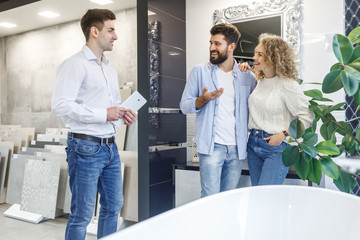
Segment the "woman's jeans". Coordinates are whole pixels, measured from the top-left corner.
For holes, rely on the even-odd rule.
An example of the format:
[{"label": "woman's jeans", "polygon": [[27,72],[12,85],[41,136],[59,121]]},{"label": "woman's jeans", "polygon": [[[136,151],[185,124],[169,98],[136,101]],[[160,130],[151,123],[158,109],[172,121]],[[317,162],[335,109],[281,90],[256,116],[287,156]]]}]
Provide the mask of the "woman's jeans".
[{"label": "woman's jeans", "polygon": [[66,147],[70,188],[72,193],[71,206],[71,213],[68,220],[65,235],[65,240],[77,239],[85,239],[86,229],[93,215],[97,192],[99,191],[100,195],[100,202],[101,206],[98,221],[98,226],[97,237],[100,238],[117,231],[117,224],[118,216],[123,204],[122,188],[121,165],[117,147],[115,143],[111,144],[93,142],[76,138],[69,136]]},{"label": "woman's jeans", "polygon": [[255,129],[252,129],[249,138],[247,147],[248,155],[248,162],[250,174],[251,181],[253,186],[262,185],[279,185],[283,183],[288,172],[288,167],[285,167],[282,161],[282,153],[284,149],[289,145],[284,142],[277,146],[268,145],[268,141],[263,139],[272,135],[264,131]]},{"label": "woman's jeans", "polygon": [[201,197],[209,196],[210,195],[228,190],[234,189],[237,187],[241,175],[243,160],[239,160],[238,156],[237,147],[236,145],[223,145],[215,143],[214,150],[212,155],[199,154],[200,167],[201,193]]}]

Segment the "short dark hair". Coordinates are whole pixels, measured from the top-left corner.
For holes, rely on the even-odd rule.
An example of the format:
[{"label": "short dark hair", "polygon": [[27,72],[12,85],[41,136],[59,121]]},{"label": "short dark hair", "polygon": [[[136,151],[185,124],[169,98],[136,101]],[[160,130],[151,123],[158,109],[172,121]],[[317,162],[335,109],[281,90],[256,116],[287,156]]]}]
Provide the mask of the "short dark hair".
[{"label": "short dark hair", "polygon": [[224,35],[228,45],[235,42],[236,46],[240,38],[241,34],[237,28],[234,25],[225,23],[221,23],[213,26],[210,31],[211,35],[221,34]]},{"label": "short dark hair", "polygon": [[94,26],[100,30],[102,30],[102,29],[104,25],[104,21],[109,20],[115,20],[116,18],[115,14],[111,11],[107,9],[89,9],[82,18],[81,21],[81,27],[86,39],[86,41],[88,41],[90,34],[90,28]]}]

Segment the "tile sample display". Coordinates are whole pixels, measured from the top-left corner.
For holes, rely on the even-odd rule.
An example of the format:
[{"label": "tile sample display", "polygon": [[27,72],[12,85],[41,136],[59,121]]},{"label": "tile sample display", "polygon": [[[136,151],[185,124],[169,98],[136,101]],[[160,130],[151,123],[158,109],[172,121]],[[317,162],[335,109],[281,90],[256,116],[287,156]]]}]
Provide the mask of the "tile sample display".
[{"label": "tile sample display", "polygon": [[23,147],[22,149],[21,147],[20,154],[25,155],[34,155],[39,152],[50,152],[50,149],[41,148],[33,147],[27,147],[29,148]]},{"label": "tile sample display", "polygon": [[6,203],[11,204],[20,204],[21,202],[21,197],[23,185],[24,176],[25,170],[25,166],[28,159],[35,160],[41,160],[42,158],[38,156],[22,155],[14,154],[12,158],[11,157],[11,162],[9,172],[8,183],[8,187],[6,199]]},{"label": "tile sample display", "polygon": [[25,167],[24,180],[21,199],[21,210],[30,212],[40,214],[45,217],[54,219],[56,212],[56,205],[59,182],[60,174],[60,164],[52,162],[44,161],[32,160],[28,160]]}]

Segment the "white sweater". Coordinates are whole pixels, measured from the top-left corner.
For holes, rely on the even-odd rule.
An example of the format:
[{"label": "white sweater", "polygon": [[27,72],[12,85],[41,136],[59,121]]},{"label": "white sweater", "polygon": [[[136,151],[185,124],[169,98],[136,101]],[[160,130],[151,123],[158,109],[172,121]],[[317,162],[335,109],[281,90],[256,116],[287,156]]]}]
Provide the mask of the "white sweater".
[{"label": "white sweater", "polygon": [[276,134],[288,129],[291,121],[296,118],[299,118],[305,126],[305,128],[309,127],[312,123],[314,118],[312,111],[308,108],[309,104],[299,84],[294,80],[281,78],[276,76],[268,79],[259,80],[256,87],[249,97],[248,101],[249,107],[249,120],[248,129],[260,129],[272,134]]}]

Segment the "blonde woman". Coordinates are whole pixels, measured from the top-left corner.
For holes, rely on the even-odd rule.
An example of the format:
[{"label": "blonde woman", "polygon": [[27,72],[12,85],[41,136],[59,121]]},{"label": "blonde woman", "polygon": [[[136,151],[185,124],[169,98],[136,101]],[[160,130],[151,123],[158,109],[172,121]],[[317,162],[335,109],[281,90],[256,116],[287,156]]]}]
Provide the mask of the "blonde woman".
[{"label": "blonde woman", "polygon": [[283,183],[288,171],[282,161],[282,152],[287,146],[285,139],[288,135],[288,128],[291,121],[296,118],[302,121],[306,128],[312,124],[313,118],[313,114],[308,107],[309,104],[304,95],[298,81],[298,74],[293,51],[291,47],[279,36],[270,34],[261,34],[259,37],[259,45],[255,48],[254,61],[254,69],[257,80],[257,86],[251,94],[248,100],[249,112],[249,121],[248,126],[250,133],[247,149],[248,151],[248,161],[252,185],[278,185]]}]

